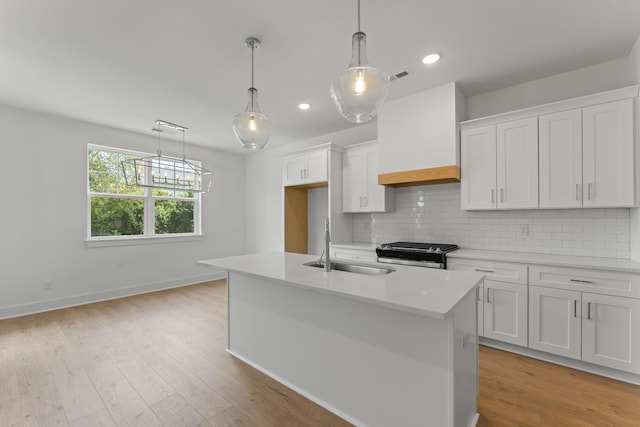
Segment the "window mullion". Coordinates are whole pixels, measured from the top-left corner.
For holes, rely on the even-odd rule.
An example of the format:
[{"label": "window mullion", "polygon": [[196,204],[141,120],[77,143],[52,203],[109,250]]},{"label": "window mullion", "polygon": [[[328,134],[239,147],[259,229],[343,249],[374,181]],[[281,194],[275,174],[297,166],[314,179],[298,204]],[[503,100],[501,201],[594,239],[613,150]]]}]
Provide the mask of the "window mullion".
[{"label": "window mullion", "polygon": [[154,200],[152,196],[152,189],[148,188],[145,188],[146,195],[144,204],[145,208],[145,225],[144,223],[145,230],[145,235],[150,236],[155,235],[155,207]]}]

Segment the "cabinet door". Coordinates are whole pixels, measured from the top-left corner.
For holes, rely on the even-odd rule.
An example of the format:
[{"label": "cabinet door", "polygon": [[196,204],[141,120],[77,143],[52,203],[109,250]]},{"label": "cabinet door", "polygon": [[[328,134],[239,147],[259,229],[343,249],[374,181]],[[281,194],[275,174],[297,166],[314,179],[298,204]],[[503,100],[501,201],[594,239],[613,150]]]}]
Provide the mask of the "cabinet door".
[{"label": "cabinet door", "polygon": [[307,163],[306,155],[297,156],[284,159],[283,166],[283,186],[297,185],[303,183],[304,179],[304,172],[306,168],[306,161]]},{"label": "cabinet door", "polygon": [[485,280],[484,283],[485,292],[484,315],[484,336],[490,338],[501,341],[522,346],[527,346],[527,335],[528,331],[527,322],[527,285],[500,282]]},{"label": "cabinet door", "polygon": [[321,150],[319,151],[307,154],[306,159],[306,169],[304,173],[305,179],[305,183],[323,182],[328,181],[328,159],[327,150]]},{"label": "cabinet door", "polygon": [[582,313],[581,292],[533,286],[529,286],[529,347],[534,349],[580,360],[581,356],[581,329]]},{"label": "cabinet door", "polygon": [[364,192],[363,179],[365,173],[364,166],[364,156],[365,152],[361,150],[346,151],[343,155],[343,212],[359,212],[363,210],[363,196]]},{"label": "cabinet door", "polygon": [[484,286],[482,282],[480,285],[478,285],[476,297],[477,301],[477,318],[478,336],[485,336],[484,333]]},{"label": "cabinet door", "polygon": [[496,124],[497,156],[497,192],[498,208],[512,209],[529,208],[538,208],[538,136],[537,117]]},{"label": "cabinet door", "polygon": [[634,167],[634,110],[632,98],[619,101],[583,108],[583,206],[588,207],[612,207],[633,206],[635,202]]},{"label": "cabinet door", "polygon": [[539,116],[539,204],[541,208],[559,208],[582,207],[582,109],[575,109],[557,113]]},{"label": "cabinet door", "polygon": [[461,208],[468,210],[494,209],[497,205],[496,184],[496,127],[492,125],[473,129],[466,129],[461,132]]},{"label": "cabinet door", "polygon": [[377,180],[378,170],[378,154],[377,150],[369,150],[364,153],[364,169],[363,173],[364,187],[364,198],[363,203],[366,212],[386,211],[385,200],[385,187],[378,184]]},{"label": "cabinet door", "polygon": [[583,312],[582,359],[588,362],[634,373],[640,374],[640,300],[587,293],[583,293]]}]

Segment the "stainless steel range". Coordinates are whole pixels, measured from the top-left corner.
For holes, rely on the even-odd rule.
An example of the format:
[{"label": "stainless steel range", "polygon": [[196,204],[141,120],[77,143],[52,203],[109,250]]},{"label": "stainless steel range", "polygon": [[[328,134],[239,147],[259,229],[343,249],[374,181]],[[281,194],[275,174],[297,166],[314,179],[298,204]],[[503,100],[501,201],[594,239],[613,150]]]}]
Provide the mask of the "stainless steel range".
[{"label": "stainless steel range", "polygon": [[377,257],[378,262],[390,263],[442,269],[446,269],[446,254],[459,248],[457,245],[449,244],[406,242],[393,242],[391,243],[384,243],[376,249]]}]

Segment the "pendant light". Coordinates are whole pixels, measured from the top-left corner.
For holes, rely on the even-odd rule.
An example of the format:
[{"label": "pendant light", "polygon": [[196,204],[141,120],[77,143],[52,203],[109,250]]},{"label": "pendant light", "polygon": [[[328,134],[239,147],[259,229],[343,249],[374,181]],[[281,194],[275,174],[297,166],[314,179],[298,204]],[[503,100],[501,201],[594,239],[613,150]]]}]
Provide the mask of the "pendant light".
[{"label": "pendant light", "polygon": [[254,85],[254,50],[260,46],[260,40],[254,37],[246,38],[245,45],[251,49],[251,86],[248,90],[248,102],[245,111],[234,116],[232,122],[233,130],[237,138],[244,148],[253,150],[262,149],[266,144],[271,136],[272,128],[272,123],[270,119],[260,111],[258,100],[258,92]]},{"label": "pendant light", "polygon": [[366,55],[366,34],[360,30],[360,0],[357,0],[358,12],[358,31],[352,35],[352,56],[348,69],[334,77],[331,86],[331,96],[342,116],[348,121],[354,123],[363,123],[373,119],[387,94],[390,82],[389,75],[382,71],[369,65]]}]

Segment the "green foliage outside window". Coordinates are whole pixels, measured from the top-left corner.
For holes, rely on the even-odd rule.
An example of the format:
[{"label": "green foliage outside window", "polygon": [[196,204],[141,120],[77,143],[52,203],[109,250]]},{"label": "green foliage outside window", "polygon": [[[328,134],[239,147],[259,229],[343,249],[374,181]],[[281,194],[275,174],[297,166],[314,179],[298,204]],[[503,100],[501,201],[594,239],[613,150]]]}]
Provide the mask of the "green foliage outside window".
[{"label": "green foliage outside window", "polygon": [[140,199],[120,198],[93,197],[91,200],[91,236],[111,236],[142,235],[144,232],[144,201]]},{"label": "green foliage outside window", "polygon": [[155,203],[155,234],[187,233],[194,233],[194,202],[171,200],[157,200]]}]

